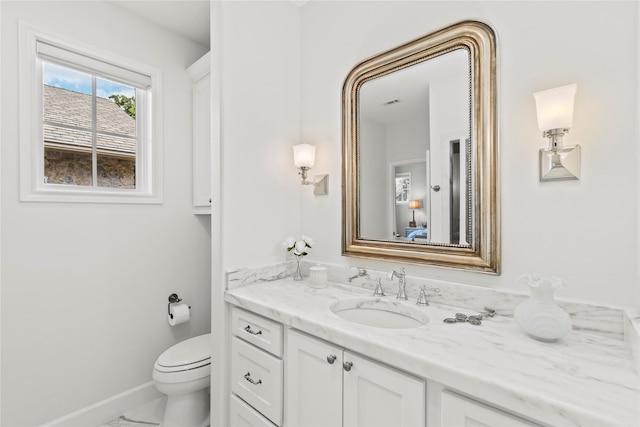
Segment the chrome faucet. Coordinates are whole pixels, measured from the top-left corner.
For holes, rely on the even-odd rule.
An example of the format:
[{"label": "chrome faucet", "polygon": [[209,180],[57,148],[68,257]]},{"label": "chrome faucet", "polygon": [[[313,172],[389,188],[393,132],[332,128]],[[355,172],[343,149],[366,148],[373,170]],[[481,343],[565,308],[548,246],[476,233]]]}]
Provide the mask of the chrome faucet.
[{"label": "chrome faucet", "polygon": [[406,278],[405,280],[406,274],[404,268],[400,268],[400,272],[393,270],[387,274],[387,280],[393,280],[394,277],[397,277],[399,280],[398,285],[399,283],[398,293],[396,297],[397,299],[404,300],[408,300],[405,290],[406,282]]},{"label": "chrome faucet", "polygon": [[369,276],[366,269],[358,267],[357,266],[358,272],[356,275],[347,278],[348,283],[355,279],[360,277],[364,277],[369,278]]}]

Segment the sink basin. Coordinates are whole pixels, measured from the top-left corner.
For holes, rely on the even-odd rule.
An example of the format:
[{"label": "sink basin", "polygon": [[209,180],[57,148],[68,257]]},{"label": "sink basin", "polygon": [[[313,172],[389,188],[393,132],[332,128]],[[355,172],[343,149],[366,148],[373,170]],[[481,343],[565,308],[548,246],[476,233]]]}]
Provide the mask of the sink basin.
[{"label": "sink basin", "polygon": [[421,309],[393,300],[384,299],[375,297],[367,298],[352,298],[336,301],[330,307],[331,311],[338,316],[349,321],[360,324],[379,328],[396,329],[403,329],[414,328],[422,326],[429,321],[429,317]]}]

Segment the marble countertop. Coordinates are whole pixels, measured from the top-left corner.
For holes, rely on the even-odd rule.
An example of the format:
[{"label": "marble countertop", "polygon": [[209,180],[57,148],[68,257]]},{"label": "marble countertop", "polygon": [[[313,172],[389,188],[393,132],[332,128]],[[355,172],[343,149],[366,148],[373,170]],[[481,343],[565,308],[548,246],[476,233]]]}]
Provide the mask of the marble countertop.
[{"label": "marble countertop", "polygon": [[[437,382],[518,414],[553,426],[640,426],[640,381],[626,341],[589,333],[574,331],[555,343],[540,342],[527,337],[510,317],[497,316],[484,319],[479,327],[464,323],[446,324],[442,320],[458,312],[474,315],[473,311],[435,303],[421,309],[431,318],[427,325],[411,329],[384,329],[355,324],[337,316],[328,308],[333,302],[356,296],[371,296],[370,292],[359,288],[332,283],[325,289],[313,289],[305,282],[283,279],[241,287],[227,291],[225,299],[229,303],[264,316],[394,367]],[[416,308],[414,300],[406,302]],[[394,296],[386,296],[391,300],[396,301]]]}]

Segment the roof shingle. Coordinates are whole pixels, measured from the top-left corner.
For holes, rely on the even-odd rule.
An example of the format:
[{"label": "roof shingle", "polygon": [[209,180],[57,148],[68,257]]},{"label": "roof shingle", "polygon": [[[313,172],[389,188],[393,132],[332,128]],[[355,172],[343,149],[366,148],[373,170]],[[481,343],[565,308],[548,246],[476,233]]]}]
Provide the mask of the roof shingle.
[{"label": "roof shingle", "polygon": [[[92,115],[91,96],[65,89],[44,85],[44,138],[45,145],[84,151],[91,149],[92,143],[91,133],[92,123]],[[113,101],[96,96],[97,112],[97,148],[99,152],[121,155],[135,155],[136,144],[135,133],[135,120],[131,117]],[[64,126],[71,126],[88,130],[86,131],[72,129]],[[106,132],[117,134],[121,136],[99,133]]]}]

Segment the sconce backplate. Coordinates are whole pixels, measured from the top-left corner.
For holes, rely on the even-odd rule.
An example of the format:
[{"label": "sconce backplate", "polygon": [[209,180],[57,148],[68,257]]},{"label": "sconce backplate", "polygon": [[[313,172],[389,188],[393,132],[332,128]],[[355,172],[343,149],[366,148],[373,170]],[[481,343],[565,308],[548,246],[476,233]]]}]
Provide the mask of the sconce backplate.
[{"label": "sconce backplate", "polygon": [[564,148],[556,150],[540,149],[540,181],[567,180],[579,179],[580,173],[580,145]]},{"label": "sconce backplate", "polygon": [[314,175],[314,195],[328,195],[328,175],[324,174],[322,175]]}]

